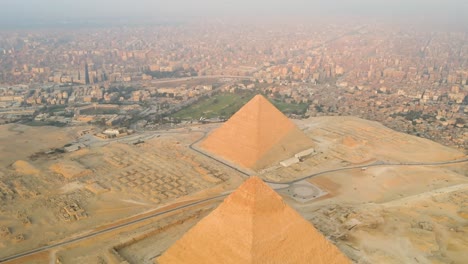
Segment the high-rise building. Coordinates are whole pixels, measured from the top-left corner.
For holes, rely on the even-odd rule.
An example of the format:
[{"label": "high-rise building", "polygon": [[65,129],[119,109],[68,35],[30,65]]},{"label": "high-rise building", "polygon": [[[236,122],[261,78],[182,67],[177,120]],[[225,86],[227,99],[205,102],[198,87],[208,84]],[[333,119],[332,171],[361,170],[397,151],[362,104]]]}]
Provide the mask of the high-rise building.
[{"label": "high-rise building", "polygon": [[85,63],[85,84],[90,84],[90,79],[89,74],[88,63]]}]

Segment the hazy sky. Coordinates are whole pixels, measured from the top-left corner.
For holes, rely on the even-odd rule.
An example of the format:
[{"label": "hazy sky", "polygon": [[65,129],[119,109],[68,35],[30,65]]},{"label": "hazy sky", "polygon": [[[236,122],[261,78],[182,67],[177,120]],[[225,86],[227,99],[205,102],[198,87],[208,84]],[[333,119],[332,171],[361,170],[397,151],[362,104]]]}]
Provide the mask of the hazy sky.
[{"label": "hazy sky", "polygon": [[192,17],[215,16],[264,16],[273,15],[277,16],[282,14],[303,16],[314,15],[328,15],[387,16],[403,17],[415,16],[419,17],[426,16],[428,20],[437,17],[443,17],[462,22],[467,22],[468,10],[468,0],[168,0],[164,1],[158,0],[0,0],[0,19],[17,21],[23,19],[82,19],[103,17],[108,18],[131,17]]}]

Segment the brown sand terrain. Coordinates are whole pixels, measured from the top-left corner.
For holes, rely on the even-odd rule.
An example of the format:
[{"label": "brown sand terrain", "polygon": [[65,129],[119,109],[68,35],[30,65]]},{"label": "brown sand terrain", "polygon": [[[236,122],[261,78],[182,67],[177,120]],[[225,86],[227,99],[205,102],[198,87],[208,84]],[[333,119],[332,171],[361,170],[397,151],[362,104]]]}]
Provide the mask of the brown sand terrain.
[{"label": "brown sand terrain", "polygon": [[465,214],[468,198],[468,181],[463,184],[450,186],[382,203],[349,204],[345,202],[346,196],[336,197],[324,204],[301,209],[303,214],[308,215],[312,223],[320,230],[333,240],[343,252],[357,263],[455,263],[464,264],[468,255],[468,241],[466,237],[467,228],[466,227],[467,219]]},{"label": "brown sand terrain", "polygon": [[31,164],[23,160],[18,160],[12,164],[13,169],[14,168],[16,172],[20,174],[35,175],[39,174],[40,171]]},{"label": "brown sand terrain", "polygon": [[346,197],[347,203],[352,203],[371,202],[380,203],[387,202],[404,197],[414,195],[428,191],[464,183],[468,180],[466,177],[456,172],[446,169],[438,167],[374,167],[363,171],[358,169],[347,171],[331,173],[326,175],[315,177],[308,181],[330,192],[328,197],[341,196]]},{"label": "brown sand terrain", "polygon": [[53,164],[50,166],[50,170],[58,174],[59,174],[68,179],[71,179],[86,176],[91,174],[92,172],[91,170],[87,169],[80,164],[76,162],[72,161],[66,161],[62,162]]},{"label": "brown sand terrain", "polygon": [[[81,241],[60,249],[56,252],[54,257],[65,263],[121,263],[126,261],[129,263],[152,263],[154,258],[160,254],[159,250],[164,251],[168,246],[176,241],[192,226],[216,206],[220,201],[214,201],[214,205],[208,204],[170,214],[159,217],[152,218],[134,225],[129,226],[122,229],[100,235],[92,239]],[[164,207],[155,211],[162,211],[173,206]],[[157,246],[158,250],[154,251]]]},{"label": "brown sand terrain", "polygon": [[316,140],[316,144],[333,152],[333,155],[342,158],[356,160],[363,162],[371,158],[390,161],[409,162],[428,162],[459,158],[465,156],[462,152],[423,138],[412,136],[392,130],[377,122],[362,119],[354,117],[316,117],[301,122],[304,126],[308,136]]},{"label": "brown sand terrain", "polygon": [[56,127],[33,127],[17,124],[0,125],[0,164],[3,166],[7,166],[18,160],[26,160],[31,155],[39,151],[48,149],[61,147],[72,140],[76,137],[76,132],[83,129],[83,127],[60,128]]},{"label": "brown sand terrain", "polygon": [[[222,193],[232,185],[237,186],[241,178],[232,171],[189,149],[188,145],[197,139],[202,133],[188,134],[184,131],[173,131],[167,135],[145,139],[144,143],[134,145],[131,141],[126,143],[125,139],[105,142],[94,138],[95,146],[68,153],[57,153],[45,154],[49,149],[60,147],[77,139],[67,135],[68,129],[62,131],[63,135],[57,135],[54,128],[39,128],[43,135],[28,134],[31,128],[20,126],[22,133],[11,135],[12,131],[0,126],[5,133],[19,142],[38,140],[39,144],[25,147],[16,157],[13,153],[14,145],[7,136],[3,137],[0,146],[12,155],[11,160],[20,160],[14,163],[6,161],[0,169],[0,230],[8,231],[0,233],[0,259],[21,252],[70,238],[78,234],[111,224],[123,219],[150,211],[161,206],[189,199],[198,199]],[[55,141],[48,139],[48,135],[69,140]],[[43,153],[32,158],[31,155],[38,152]]]},{"label": "brown sand terrain", "polygon": [[[95,144],[75,152],[42,155],[30,158],[32,154],[61,146],[75,140],[78,128],[54,128],[46,127],[34,128],[18,125],[0,126],[0,194],[0,258],[74,237],[143,216],[159,208],[170,208],[183,202],[215,196],[238,187],[241,182],[239,173],[187,148],[214,124],[159,133],[153,136],[145,133],[135,135],[133,140],[119,139],[106,141],[92,138]],[[307,180],[329,194],[302,203],[285,192],[279,191],[285,202],[296,210],[355,263],[466,263],[468,248],[466,239],[468,210],[468,163],[426,166],[382,166],[325,173]],[[352,117],[320,117],[293,121],[313,140],[316,153],[293,166],[263,171],[260,177],[281,182],[297,179],[317,172],[357,165],[366,166],[375,162],[396,163],[446,161],[462,158],[464,154],[430,141],[393,131],[377,123]],[[71,245],[40,254],[40,258],[29,257],[13,263],[54,263],[57,258],[64,263],[151,263],[221,201],[212,202],[165,215]],[[70,178],[51,172],[50,166],[70,163],[93,172],[82,177]],[[271,231],[273,224],[280,232],[283,228],[269,218],[267,222]],[[144,142],[137,145],[132,144],[139,138]],[[71,208],[78,211],[62,214]]]},{"label": "brown sand terrain", "polygon": [[269,166],[275,165],[281,161],[289,158],[301,151],[313,147],[313,142],[299,130],[293,122],[292,122],[277,109],[266,99],[262,95],[257,95],[243,107],[225,123],[219,128],[214,131],[202,142],[200,146],[207,151],[244,167],[256,170],[262,169]]},{"label": "brown sand terrain", "polygon": [[269,263],[350,263],[346,257],[308,222],[291,208],[283,202],[282,198],[259,178],[254,176],[249,178],[216,209],[210,214],[199,222],[158,259],[158,263]]},{"label": "brown sand terrain", "polygon": [[[468,162],[462,164],[423,166],[381,166],[326,173],[308,180],[329,194],[316,200],[301,204],[290,198],[286,200],[292,205],[356,263],[465,263],[468,256],[468,244],[466,240],[466,212],[468,197]],[[467,157],[462,153],[427,140],[393,131],[377,123],[350,117],[321,117],[299,122],[303,127],[307,127],[306,133],[314,139],[318,154],[302,162],[293,168],[282,168],[264,176],[269,178],[273,174],[287,178],[294,178],[311,172],[324,171],[331,168],[371,164],[377,160],[392,163],[433,162],[448,161]],[[318,168],[313,169],[315,163]]]},{"label": "brown sand terrain", "polygon": [[425,163],[455,160],[465,157],[465,154],[455,149],[449,148],[429,140],[394,131],[376,122],[361,119],[354,117],[316,117],[305,120],[298,120],[297,123],[310,138],[314,140],[315,147],[315,154],[301,162],[288,167],[281,167],[271,171],[262,172],[260,176],[276,181],[285,181],[299,178],[323,171],[351,166],[371,164],[378,162],[391,163]]},{"label": "brown sand terrain", "polygon": [[342,144],[347,147],[353,148],[359,146],[359,142],[354,139],[353,137],[348,135],[349,136],[345,136],[342,140]]}]

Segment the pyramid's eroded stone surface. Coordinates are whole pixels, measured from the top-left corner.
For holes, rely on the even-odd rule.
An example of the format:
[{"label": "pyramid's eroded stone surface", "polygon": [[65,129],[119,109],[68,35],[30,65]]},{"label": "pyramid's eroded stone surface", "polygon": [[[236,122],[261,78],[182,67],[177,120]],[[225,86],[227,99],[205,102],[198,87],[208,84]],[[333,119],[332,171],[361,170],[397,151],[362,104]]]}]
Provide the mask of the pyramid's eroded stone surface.
[{"label": "pyramid's eroded stone surface", "polygon": [[226,199],[221,205],[189,231],[157,260],[159,264],[196,263],[240,263],[299,264],[303,263],[326,264],[351,263],[348,258],[341,253],[338,248],[331,243],[307,221],[300,216],[297,212],[284,203],[281,197],[268,186],[259,177],[251,177]]},{"label": "pyramid's eroded stone surface", "polygon": [[262,95],[257,95],[243,107],[225,123],[219,128],[212,132],[201,144],[202,148],[225,159],[233,162],[247,168],[258,170],[291,157],[299,151],[313,147],[313,142],[291,121],[266,99]]}]

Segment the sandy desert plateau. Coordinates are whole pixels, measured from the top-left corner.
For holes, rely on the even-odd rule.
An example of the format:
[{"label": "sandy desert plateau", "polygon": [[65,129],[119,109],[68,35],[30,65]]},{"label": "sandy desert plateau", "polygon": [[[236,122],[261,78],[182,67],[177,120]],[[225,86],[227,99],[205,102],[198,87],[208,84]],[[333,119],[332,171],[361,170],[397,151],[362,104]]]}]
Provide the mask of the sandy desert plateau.
[{"label": "sandy desert plateau", "polygon": [[[204,149],[205,143],[218,127],[229,126],[242,130],[243,123],[208,124],[160,131],[140,132],[130,136],[106,140],[84,133],[93,127],[30,127],[17,124],[0,125],[0,263],[154,263],[189,230],[208,215],[250,176],[257,175],[272,187],[287,205],[295,210],[354,263],[466,263],[468,257],[468,158],[466,154],[428,140],[396,132],[378,123],[352,117],[315,117],[303,120],[293,120],[301,137],[289,136],[289,119],[282,119],[272,127],[259,118],[253,118],[257,126],[242,136],[251,141],[257,131],[267,132],[286,123],[287,142],[278,148],[275,140],[261,136],[244,146],[245,140],[226,142],[226,146],[242,152],[252,144],[261,144],[267,156],[258,155],[249,164],[230,160],[227,153],[216,154],[215,148]],[[302,148],[287,152],[288,144],[297,144],[307,143]],[[314,150],[298,156],[293,154],[310,148]],[[300,239],[301,233],[296,230],[290,234]],[[235,230],[228,230],[225,235],[235,234]],[[257,143],[261,139],[273,144]],[[217,236],[208,242],[216,244]]]}]

